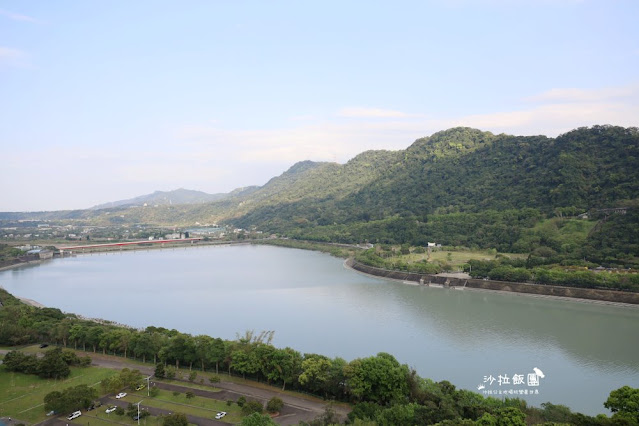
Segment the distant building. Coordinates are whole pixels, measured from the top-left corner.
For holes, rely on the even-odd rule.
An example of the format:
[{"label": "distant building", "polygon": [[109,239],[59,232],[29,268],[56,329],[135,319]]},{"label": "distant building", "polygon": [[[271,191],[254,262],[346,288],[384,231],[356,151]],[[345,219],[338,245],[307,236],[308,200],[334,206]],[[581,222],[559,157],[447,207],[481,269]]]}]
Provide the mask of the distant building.
[{"label": "distant building", "polygon": [[41,249],[37,248],[39,249],[34,249],[27,251],[27,255],[37,255],[40,260],[51,259],[53,256],[53,252],[50,250],[45,249]]}]

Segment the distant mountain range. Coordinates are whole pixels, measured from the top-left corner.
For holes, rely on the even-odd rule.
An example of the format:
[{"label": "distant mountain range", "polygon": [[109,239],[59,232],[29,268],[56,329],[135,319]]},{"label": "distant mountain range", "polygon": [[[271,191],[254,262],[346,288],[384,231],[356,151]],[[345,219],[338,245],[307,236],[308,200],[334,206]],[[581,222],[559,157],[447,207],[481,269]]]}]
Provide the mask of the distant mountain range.
[{"label": "distant mountain range", "polygon": [[153,206],[179,204],[194,204],[211,202],[220,200],[231,195],[228,193],[210,194],[200,191],[190,190],[181,188],[173,191],[155,191],[154,193],[140,196],[131,199],[115,201],[90,207],[94,210],[119,207],[142,206]]},{"label": "distant mountain range", "polygon": [[576,129],[557,137],[497,135],[470,128],[453,128],[416,141],[403,151],[365,151],[344,164],[325,162],[301,161],[260,187],[241,188],[226,194],[211,194],[183,189],[152,194],[101,205],[85,210],[21,213],[0,213],[0,222],[17,224],[22,220],[72,220],[74,224],[103,226],[129,224],[142,224],[173,227],[215,223],[307,240],[349,243],[366,241],[378,243],[424,246],[433,241],[450,246],[494,248],[501,252],[530,253],[540,259],[570,259],[571,264],[585,259],[601,264],[639,267],[639,129],[607,126]]}]

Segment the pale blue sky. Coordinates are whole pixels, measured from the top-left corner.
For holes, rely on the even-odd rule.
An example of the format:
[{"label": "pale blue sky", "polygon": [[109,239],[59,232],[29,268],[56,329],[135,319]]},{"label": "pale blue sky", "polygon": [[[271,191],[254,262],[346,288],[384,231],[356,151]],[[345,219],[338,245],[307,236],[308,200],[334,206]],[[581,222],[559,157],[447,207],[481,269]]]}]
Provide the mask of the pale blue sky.
[{"label": "pale blue sky", "polygon": [[404,149],[416,139],[460,124],[500,133],[555,136],[576,127],[600,124],[639,126],[639,2],[635,0],[581,0],[285,1],[0,1],[0,211],[45,210],[80,208],[161,190],[183,187],[214,193],[249,185],[261,185],[299,160],[344,162],[367,149]]}]

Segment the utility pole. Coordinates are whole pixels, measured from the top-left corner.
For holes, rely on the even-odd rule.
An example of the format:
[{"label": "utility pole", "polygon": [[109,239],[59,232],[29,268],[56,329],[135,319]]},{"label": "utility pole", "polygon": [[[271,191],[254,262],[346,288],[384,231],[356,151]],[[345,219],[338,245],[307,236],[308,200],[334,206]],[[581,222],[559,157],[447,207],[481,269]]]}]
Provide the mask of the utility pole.
[{"label": "utility pole", "polygon": [[147,396],[150,397],[150,378],[153,376],[149,376],[146,378],[147,384]]},{"label": "utility pole", "polygon": [[138,410],[137,421],[138,426],[139,426],[140,422],[140,405],[143,400],[142,400],[137,403],[133,405],[137,405]]}]

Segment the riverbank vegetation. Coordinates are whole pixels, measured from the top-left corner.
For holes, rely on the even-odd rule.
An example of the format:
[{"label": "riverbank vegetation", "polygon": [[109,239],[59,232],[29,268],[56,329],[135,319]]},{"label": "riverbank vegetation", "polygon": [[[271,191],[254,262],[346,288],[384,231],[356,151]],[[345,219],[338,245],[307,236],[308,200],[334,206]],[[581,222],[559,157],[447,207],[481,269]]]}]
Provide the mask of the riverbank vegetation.
[{"label": "riverbank vegetation", "polygon": [[254,241],[253,244],[269,245],[281,247],[292,248],[316,251],[329,254],[336,257],[345,258],[351,257],[361,249],[355,247],[343,245],[291,239],[266,239],[264,240]]},{"label": "riverbank vegetation", "polygon": [[[232,342],[203,335],[196,336],[153,326],[142,330],[84,320],[52,308],[41,309],[23,304],[5,291],[0,289],[0,345],[17,345],[44,341],[70,347],[157,363],[157,369],[165,372],[170,366],[180,373],[179,366],[206,371],[239,375],[286,389],[310,393],[328,399],[356,404],[349,420],[383,425],[424,424],[504,424],[523,425],[527,423],[559,422],[584,425],[633,424],[617,422],[615,417],[633,415],[629,405],[616,400],[634,401],[635,393],[629,392],[605,402],[619,408],[612,419],[605,416],[591,417],[571,412],[568,408],[547,403],[541,408],[529,407],[524,400],[509,398],[502,400],[459,389],[447,381],[437,382],[418,376],[415,371],[397,361],[392,355],[384,353],[348,361],[338,357],[332,358],[319,354],[302,354],[292,348],[277,348],[271,345],[272,332],[253,333],[248,331]],[[111,377],[104,386],[120,379]],[[11,359],[20,357],[12,354]]]},{"label": "riverbank vegetation", "polygon": [[[523,244],[522,240],[540,239],[540,235],[548,231],[548,236],[545,241],[549,246],[538,246],[528,253],[500,253],[495,249],[481,250],[455,246],[432,247],[383,244],[354,255],[357,261],[366,265],[384,269],[429,274],[464,271],[468,273],[474,278],[484,278],[493,280],[555,285],[573,287],[621,290],[639,292],[639,271],[636,267],[626,268],[618,264],[612,264],[607,268],[598,263],[575,257],[571,249],[585,243],[585,236],[593,224],[585,224],[578,219],[553,219],[538,223],[531,232],[517,242]],[[554,229],[561,225],[562,232],[553,233],[549,231]]]}]

